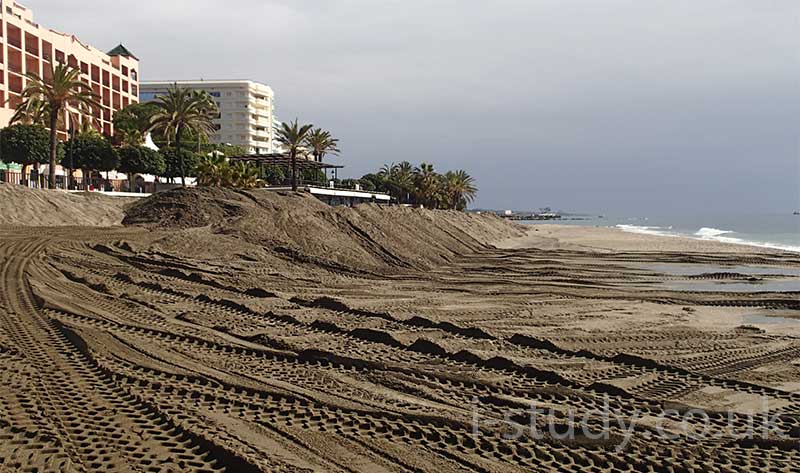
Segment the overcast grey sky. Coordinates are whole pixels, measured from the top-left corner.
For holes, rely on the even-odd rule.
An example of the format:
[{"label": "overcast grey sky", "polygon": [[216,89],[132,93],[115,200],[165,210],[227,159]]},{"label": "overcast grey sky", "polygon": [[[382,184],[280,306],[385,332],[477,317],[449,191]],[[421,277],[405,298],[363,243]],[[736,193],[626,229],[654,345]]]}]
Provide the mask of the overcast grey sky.
[{"label": "overcast grey sky", "polygon": [[784,212],[800,207],[800,0],[401,0],[219,0],[121,2],[104,0],[24,0],[42,25],[69,32],[103,50],[122,42],[141,59],[141,79],[213,79],[246,78],[267,83],[274,88],[279,119],[299,118],[331,130],[341,140],[346,174],[357,176],[393,161],[432,162],[440,170],[463,167],[476,178],[480,189],[478,207],[528,209],[547,205],[561,209],[621,215]]}]

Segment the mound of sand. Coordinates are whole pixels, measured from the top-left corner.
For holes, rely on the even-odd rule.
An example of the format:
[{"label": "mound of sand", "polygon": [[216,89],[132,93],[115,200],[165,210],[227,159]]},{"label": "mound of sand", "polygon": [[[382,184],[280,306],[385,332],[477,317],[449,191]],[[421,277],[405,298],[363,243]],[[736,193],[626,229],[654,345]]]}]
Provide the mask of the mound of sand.
[{"label": "mound of sand", "polygon": [[354,208],[330,207],[309,194],[301,193],[207,188],[179,189],[156,194],[128,207],[123,224],[162,229],[185,230],[195,237],[198,232],[190,230],[202,227],[218,235],[225,234],[291,258],[342,268],[374,269],[390,267],[418,268],[451,260],[454,255],[470,253],[486,247],[493,241],[523,234],[517,226],[492,215],[478,215],[452,211],[440,211],[369,205],[361,205]]},{"label": "mound of sand", "polygon": [[119,225],[123,217],[123,207],[132,201],[128,198],[111,197],[96,193],[82,193],[74,194],[53,190],[33,189],[14,184],[0,183],[0,201],[3,205],[0,214],[0,225],[35,226],[106,226]]}]

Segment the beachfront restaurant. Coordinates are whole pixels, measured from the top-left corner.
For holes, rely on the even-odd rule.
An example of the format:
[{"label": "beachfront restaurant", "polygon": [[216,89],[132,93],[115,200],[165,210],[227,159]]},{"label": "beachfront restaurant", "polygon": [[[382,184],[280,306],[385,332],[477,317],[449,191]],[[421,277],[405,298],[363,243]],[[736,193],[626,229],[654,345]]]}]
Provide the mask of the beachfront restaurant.
[{"label": "beachfront restaurant", "polygon": [[[337,172],[342,166],[301,158],[296,158],[297,171],[300,176],[306,171],[320,171],[325,177],[324,181],[315,180],[310,182],[305,182],[298,176],[298,190],[307,192],[322,201],[332,206],[352,206],[362,203],[377,203],[390,204],[391,198],[388,194],[362,190],[357,186],[353,189],[338,188],[334,186],[337,176]],[[267,168],[274,166],[288,170],[286,179],[282,182],[267,186],[266,190],[291,190],[291,175],[292,163],[290,157],[280,153],[270,153],[268,154],[254,154],[230,157],[229,163],[241,162],[248,163],[259,167],[259,175],[263,177]],[[328,171],[333,175],[328,181]]]}]

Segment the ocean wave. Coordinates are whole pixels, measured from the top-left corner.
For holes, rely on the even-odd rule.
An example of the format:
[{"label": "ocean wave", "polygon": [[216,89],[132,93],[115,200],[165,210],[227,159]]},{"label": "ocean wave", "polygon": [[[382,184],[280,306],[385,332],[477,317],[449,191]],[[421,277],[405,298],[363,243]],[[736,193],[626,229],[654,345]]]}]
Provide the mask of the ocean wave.
[{"label": "ocean wave", "polygon": [[697,240],[714,241],[725,243],[741,245],[745,245],[800,253],[800,246],[791,245],[769,242],[747,240],[731,236],[735,232],[728,230],[723,230],[714,228],[704,227],[693,234],[682,234],[671,232],[673,226],[665,227],[632,225],[620,224],[615,226],[624,232],[667,237],[683,237]]},{"label": "ocean wave", "polygon": [[[746,245],[764,248],[775,249],[800,253],[800,246],[758,241],[747,240],[740,238],[728,236],[721,236],[722,234],[711,236],[706,236],[697,238],[701,240],[708,240],[740,245]],[[734,232],[726,232],[730,234]]]},{"label": "ocean wave", "polygon": [[727,234],[734,233],[733,231],[716,229],[716,228],[703,227],[694,234],[697,236],[703,238],[712,238],[717,237],[721,235]]},{"label": "ocean wave", "polygon": [[619,224],[615,227],[625,232],[634,233],[651,235],[664,236],[680,236],[673,233],[669,233],[672,229],[672,225],[668,227],[652,226],[630,225],[624,224]]}]

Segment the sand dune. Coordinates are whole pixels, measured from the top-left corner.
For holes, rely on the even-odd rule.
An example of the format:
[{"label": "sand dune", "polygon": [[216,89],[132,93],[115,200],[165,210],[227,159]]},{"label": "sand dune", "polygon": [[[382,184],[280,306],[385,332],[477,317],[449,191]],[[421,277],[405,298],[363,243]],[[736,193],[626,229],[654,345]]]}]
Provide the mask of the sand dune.
[{"label": "sand dune", "polygon": [[119,225],[124,217],[123,208],[134,199],[111,197],[96,193],[68,193],[61,191],[34,189],[12,184],[0,183],[0,200],[2,207],[0,214],[0,225],[45,226],[102,226]]},{"label": "sand dune", "polygon": [[[293,256],[299,260],[312,260],[319,264],[328,264],[357,271],[393,268],[417,268],[445,262],[461,254],[468,254],[488,247],[488,243],[505,238],[523,236],[522,228],[492,215],[478,215],[452,211],[439,211],[371,205],[332,208],[308,194],[259,190],[237,190],[213,188],[176,189],[136,203],[129,208],[123,223],[155,229],[170,230],[202,228],[215,235],[227,235],[274,252]],[[190,232],[193,239],[200,232]]]}]

